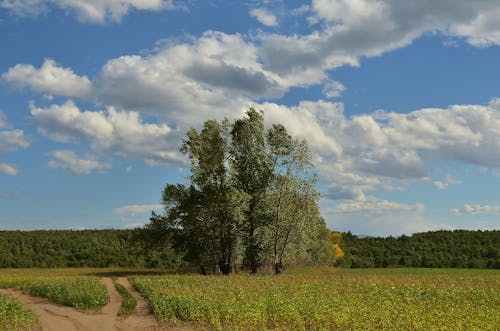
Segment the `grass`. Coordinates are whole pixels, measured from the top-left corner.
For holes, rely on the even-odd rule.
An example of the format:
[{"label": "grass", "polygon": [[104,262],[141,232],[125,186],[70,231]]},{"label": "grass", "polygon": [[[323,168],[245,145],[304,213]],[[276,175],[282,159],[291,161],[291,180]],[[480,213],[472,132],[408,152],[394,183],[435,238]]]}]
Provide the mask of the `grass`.
[{"label": "grass", "polygon": [[0,330],[30,330],[35,324],[37,320],[37,316],[30,310],[23,307],[16,298],[8,295],[0,295]]},{"label": "grass", "polygon": [[156,317],[162,322],[189,322],[209,328],[228,329],[369,330],[495,330],[500,324],[500,272],[495,270],[419,269],[347,269],[320,268],[294,270],[279,276],[263,276],[233,275],[228,277],[191,275],[141,276],[131,278],[133,285],[148,298]]},{"label": "grass", "polygon": [[70,276],[39,276],[7,274],[0,272],[0,288],[10,288],[20,290],[26,294],[48,298],[51,302],[81,309],[97,309],[105,305],[109,301],[107,290],[105,286],[98,277]]},{"label": "grass", "polygon": [[122,301],[118,312],[117,313],[118,316],[123,316],[125,317],[130,315],[135,310],[137,303],[136,299],[135,299],[125,287],[119,283],[116,277],[113,278],[113,283],[116,289],[120,294],[121,295],[123,300]]}]

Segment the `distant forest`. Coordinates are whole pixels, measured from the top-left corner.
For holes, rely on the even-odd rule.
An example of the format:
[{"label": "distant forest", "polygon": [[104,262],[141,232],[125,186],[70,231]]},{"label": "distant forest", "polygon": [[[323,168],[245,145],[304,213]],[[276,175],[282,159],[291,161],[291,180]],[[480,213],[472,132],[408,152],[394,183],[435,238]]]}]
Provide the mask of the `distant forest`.
[{"label": "distant forest", "polygon": [[383,238],[375,237],[358,237],[350,233],[343,233],[339,243],[344,255],[337,260],[335,265],[354,268],[385,267],[418,267],[441,268],[500,268],[500,231],[478,231],[456,230],[454,231],[442,231],[419,233],[409,236],[404,235],[396,238],[392,237]]},{"label": "distant forest", "polygon": [[[163,249],[151,249],[141,235],[141,230],[42,230],[38,231],[0,231],[0,268],[37,267],[121,267],[163,268],[177,269],[187,265],[166,242]],[[494,268],[500,269],[500,231],[475,231],[457,230],[420,233],[408,236],[380,238],[376,237],[366,237],[360,238],[348,232],[334,237],[344,255],[337,258],[336,266],[356,268],[376,267]]]},{"label": "distant forest", "polygon": [[39,268],[52,267],[126,267],[149,268],[177,268],[180,262],[168,245],[163,249],[149,249],[145,242],[140,240],[140,230],[39,230],[35,231],[0,231],[0,268],[28,268],[35,267]]}]

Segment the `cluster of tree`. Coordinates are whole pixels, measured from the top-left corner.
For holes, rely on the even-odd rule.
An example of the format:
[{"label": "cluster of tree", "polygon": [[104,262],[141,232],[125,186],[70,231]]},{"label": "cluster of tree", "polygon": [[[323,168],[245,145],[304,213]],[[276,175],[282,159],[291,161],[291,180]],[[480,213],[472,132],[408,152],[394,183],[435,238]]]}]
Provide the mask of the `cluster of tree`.
[{"label": "cluster of tree", "polygon": [[345,254],[337,260],[336,265],[355,268],[374,267],[420,267],[443,268],[500,268],[500,231],[478,231],[456,230],[454,231],[442,231],[419,233],[409,236],[404,235],[397,238],[391,237],[384,238],[370,237],[360,238],[350,233],[343,233],[340,242],[340,246]]},{"label": "cluster of tree", "polygon": [[143,241],[139,240],[140,230],[49,230],[47,231],[0,231],[0,268],[6,268],[13,267],[17,268],[73,267],[129,267],[152,268],[177,268],[181,265],[182,261],[167,244],[160,250],[150,250]]},{"label": "cluster of tree", "polygon": [[188,184],[168,184],[163,191],[162,200],[165,212],[160,215],[153,213],[145,230],[150,235],[150,243],[160,242],[159,247],[171,242],[178,253],[184,255],[185,260],[200,267],[201,273],[229,273],[237,267],[244,267],[254,273],[262,266],[273,266],[276,273],[280,273],[284,265],[329,263],[334,255],[328,240],[329,233],[316,205],[320,195],[315,189],[316,178],[306,142],[291,138],[284,125],[274,125],[265,131],[263,114],[251,108],[244,117],[234,122],[207,120],[200,132],[194,129],[188,131],[180,150],[189,157],[191,173]]}]

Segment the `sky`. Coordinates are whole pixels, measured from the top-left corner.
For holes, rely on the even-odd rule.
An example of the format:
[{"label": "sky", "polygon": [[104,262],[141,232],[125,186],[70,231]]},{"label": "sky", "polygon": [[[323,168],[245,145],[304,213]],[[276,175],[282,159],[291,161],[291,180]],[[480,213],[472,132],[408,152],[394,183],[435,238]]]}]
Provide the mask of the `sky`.
[{"label": "sky", "polygon": [[240,118],[250,106],[264,111],[266,127],[281,122],[294,137],[307,139],[319,179],[320,209],[329,229],[383,237],[446,229],[500,229],[500,4],[497,0],[467,1],[445,0],[317,0],[307,1],[155,0],[0,0],[0,230],[133,228],[146,223],[152,210],[161,210],[161,191],[167,183],[186,182],[189,174],[188,159],[177,150],[188,128],[199,128],[206,119]]}]

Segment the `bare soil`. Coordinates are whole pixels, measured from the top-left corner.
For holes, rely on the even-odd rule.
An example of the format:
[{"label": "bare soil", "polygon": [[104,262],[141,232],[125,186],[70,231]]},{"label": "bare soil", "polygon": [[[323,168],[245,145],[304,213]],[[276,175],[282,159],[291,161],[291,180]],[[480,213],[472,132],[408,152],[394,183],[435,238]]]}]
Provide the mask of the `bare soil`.
[{"label": "bare soil", "polygon": [[0,294],[8,294],[17,298],[22,304],[35,312],[38,316],[38,323],[33,330],[37,331],[129,331],[191,330],[191,328],[172,326],[160,326],[154,317],[147,302],[131,285],[126,277],[120,277],[119,281],[134,297],[137,301],[137,306],[133,313],[127,317],[116,316],[122,300],[121,296],[116,290],[110,277],[103,277],[102,280],[107,287],[110,298],[109,303],[100,310],[95,312],[83,311],[73,308],[50,303],[47,299],[26,295],[18,291],[6,289],[0,289]]}]

